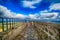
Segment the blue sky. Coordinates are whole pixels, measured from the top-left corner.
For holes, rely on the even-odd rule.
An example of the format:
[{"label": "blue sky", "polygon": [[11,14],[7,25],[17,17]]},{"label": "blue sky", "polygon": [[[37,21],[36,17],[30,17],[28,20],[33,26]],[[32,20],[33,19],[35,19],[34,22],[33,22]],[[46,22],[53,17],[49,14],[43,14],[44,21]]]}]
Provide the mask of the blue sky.
[{"label": "blue sky", "polygon": [[[6,7],[12,11],[17,13],[30,14],[30,13],[33,13],[33,14],[40,11],[40,10],[48,9],[48,7],[50,4],[48,1],[46,4],[45,2],[42,2],[42,0],[39,1],[39,0],[37,2],[36,1],[30,1],[30,0],[27,1],[24,1],[24,0],[5,0],[6,1],[2,0],[0,2],[0,4]],[[40,2],[42,2],[41,4]],[[30,7],[30,6],[32,6]],[[36,3],[35,2],[36,2]],[[26,4],[26,5],[25,5]],[[28,5],[28,6],[27,5]],[[24,7],[23,7],[24,6]],[[33,7],[33,8],[32,7]],[[35,7],[35,8],[34,7]]]},{"label": "blue sky", "polygon": [[[59,21],[60,20],[60,0],[0,0],[0,14],[3,15],[4,17],[16,17],[16,18],[25,19],[29,18],[29,19],[33,19],[33,20],[40,20],[41,21],[42,20],[42,21],[52,22],[52,21]],[[8,15],[8,16],[5,16]],[[4,14],[4,15],[3,14]]]}]

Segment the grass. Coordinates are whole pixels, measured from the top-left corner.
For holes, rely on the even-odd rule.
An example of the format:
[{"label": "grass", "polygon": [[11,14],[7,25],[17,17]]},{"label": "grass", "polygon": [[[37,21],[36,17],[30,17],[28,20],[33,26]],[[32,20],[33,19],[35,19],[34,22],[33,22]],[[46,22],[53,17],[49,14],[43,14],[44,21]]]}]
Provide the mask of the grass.
[{"label": "grass", "polygon": [[[0,23],[0,32],[2,32],[2,23]],[[4,31],[6,31],[7,29],[5,22],[4,25]],[[8,30],[10,28],[10,25],[8,25]]]},{"label": "grass", "polygon": [[[12,26],[14,27],[18,27],[22,25],[24,23],[22,22],[17,22]],[[7,30],[6,23],[5,21],[4,23],[4,31],[6,31]],[[0,32],[2,32],[2,23],[0,23]],[[10,23],[8,23],[8,29],[10,29]]]},{"label": "grass", "polygon": [[0,23],[0,32],[2,32],[2,23]]}]

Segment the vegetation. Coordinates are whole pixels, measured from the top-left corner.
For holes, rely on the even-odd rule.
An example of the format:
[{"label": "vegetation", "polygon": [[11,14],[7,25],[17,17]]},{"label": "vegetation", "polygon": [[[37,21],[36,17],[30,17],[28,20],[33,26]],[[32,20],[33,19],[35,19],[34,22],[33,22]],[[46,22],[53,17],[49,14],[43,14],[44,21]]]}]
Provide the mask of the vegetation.
[{"label": "vegetation", "polygon": [[[20,22],[15,22],[14,24],[13,22],[13,28],[16,28],[22,25],[24,23]],[[4,23],[4,31],[8,30],[7,29],[7,26],[5,21]],[[0,23],[0,32],[2,32],[2,23]],[[9,21],[8,25],[8,29],[10,29],[10,25],[11,27],[12,25],[11,26]]]}]

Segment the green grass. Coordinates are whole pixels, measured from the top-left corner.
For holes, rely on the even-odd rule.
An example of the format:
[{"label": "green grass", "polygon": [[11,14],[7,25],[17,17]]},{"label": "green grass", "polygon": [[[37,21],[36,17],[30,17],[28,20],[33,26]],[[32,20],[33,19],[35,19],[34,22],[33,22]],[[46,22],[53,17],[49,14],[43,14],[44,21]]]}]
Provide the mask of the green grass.
[{"label": "green grass", "polygon": [[2,23],[0,23],[0,30],[2,27]]},{"label": "green grass", "polygon": [[[0,23],[0,32],[2,32],[2,23]],[[7,30],[6,23],[4,23],[4,30]],[[8,30],[10,27],[10,25],[8,25]]]},{"label": "green grass", "polygon": [[2,23],[0,23],[0,32],[2,32]]},{"label": "green grass", "polygon": [[[20,22],[16,22],[13,26],[14,27],[18,27],[22,25],[24,23]],[[7,30],[6,22],[4,22],[4,31]],[[0,32],[2,32],[2,23],[0,23]],[[8,29],[10,29],[10,23],[8,23]]]}]

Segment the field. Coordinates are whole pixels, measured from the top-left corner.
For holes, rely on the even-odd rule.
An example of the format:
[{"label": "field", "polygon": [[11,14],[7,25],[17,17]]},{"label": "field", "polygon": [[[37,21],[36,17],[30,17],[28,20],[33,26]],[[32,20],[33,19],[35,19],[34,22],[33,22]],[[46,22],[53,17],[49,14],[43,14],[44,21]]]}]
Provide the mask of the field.
[{"label": "field", "polygon": [[[15,22],[17,23],[13,23],[13,27],[15,28],[20,26],[24,23],[22,22]],[[4,31],[8,30],[7,29],[7,26],[5,21],[4,26]],[[0,32],[2,32],[2,23],[0,23]],[[10,23],[8,23],[8,29],[10,29]]]}]

